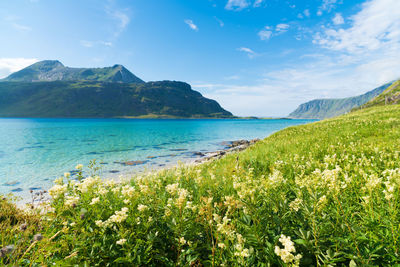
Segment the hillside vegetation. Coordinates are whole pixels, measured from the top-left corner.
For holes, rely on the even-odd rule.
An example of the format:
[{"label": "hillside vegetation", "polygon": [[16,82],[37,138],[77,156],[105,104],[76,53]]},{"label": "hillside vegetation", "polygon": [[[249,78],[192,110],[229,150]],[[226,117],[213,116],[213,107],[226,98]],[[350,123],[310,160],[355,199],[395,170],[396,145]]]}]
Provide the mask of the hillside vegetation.
[{"label": "hillside vegetation", "polygon": [[294,111],[287,116],[291,118],[312,119],[322,119],[329,118],[341,115],[346,113],[350,111],[354,108],[358,107],[366,103],[376,96],[380,94],[387,88],[392,84],[388,83],[364,94],[358,96],[338,99],[316,99],[302,104]]},{"label": "hillside vegetation", "polygon": [[400,102],[400,80],[399,80],[395,82],[390,86],[381,94],[377,96],[370,101],[368,102],[364,105],[359,108],[366,108],[374,106],[390,105],[395,104],[399,104]]},{"label": "hillside vegetation", "polygon": [[100,117],[149,116],[156,117],[160,116],[189,117],[232,117],[231,113],[223,109],[216,101],[205,98],[198,92],[191,89],[190,85],[182,82],[165,81],[161,82],[135,83],[112,83],[92,81],[55,81],[51,82],[0,82],[0,117]]},{"label": "hillside vegetation", "polygon": [[[104,266],[108,265],[193,266],[338,266],[392,266],[400,263],[400,143],[400,105],[390,105],[363,109],[343,116],[306,125],[291,127],[276,133],[245,150],[198,166],[184,166],[136,178],[121,184],[102,180],[94,174],[85,178],[78,174],[78,180],[72,180],[67,172],[49,192],[53,199],[48,213],[39,216],[23,217],[4,201],[0,201],[0,245],[3,255],[0,259],[0,264],[25,265],[71,265]],[[38,212],[34,208],[30,213]]]}]

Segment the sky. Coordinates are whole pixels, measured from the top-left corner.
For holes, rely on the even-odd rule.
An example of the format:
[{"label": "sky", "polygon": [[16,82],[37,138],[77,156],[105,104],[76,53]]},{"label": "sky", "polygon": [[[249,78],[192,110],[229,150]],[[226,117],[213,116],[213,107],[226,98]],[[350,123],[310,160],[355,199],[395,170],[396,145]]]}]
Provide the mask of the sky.
[{"label": "sky", "polygon": [[301,103],[317,98],[338,98],[359,95],[385,83],[400,78],[400,0],[56,0],[0,0],[0,79],[39,60],[56,59],[71,67],[100,67],[121,64],[145,81],[168,80],[185,81],[205,96],[216,100],[226,109],[239,116],[286,116]]}]

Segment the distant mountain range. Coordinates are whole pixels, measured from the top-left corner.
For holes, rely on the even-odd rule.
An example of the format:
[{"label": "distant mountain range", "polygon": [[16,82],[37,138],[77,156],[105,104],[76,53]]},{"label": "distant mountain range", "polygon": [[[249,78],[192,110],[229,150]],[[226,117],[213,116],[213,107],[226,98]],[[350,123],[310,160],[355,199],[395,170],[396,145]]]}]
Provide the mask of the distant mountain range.
[{"label": "distant mountain range", "polygon": [[357,96],[345,98],[335,99],[316,99],[302,104],[294,111],[288,115],[289,118],[308,119],[321,119],[333,117],[344,114],[366,103],[375,97],[379,95],[393,83],[389,83],[374,89],[364,94]]},{"label": "distant mountain range", "polygon": [[120,64],[112,67],[98,68],[73,68],[65,67],[60,61],[46,60],[34,64],[24,69],[14,73],[0,81],[0,117],[144,117],[150,117],[218,118],[233,117],[231,113],[223,109],[216,101],[203,97],[199,92],[192,90],[188,83],[173,81],[145,82],[137,77]]}]

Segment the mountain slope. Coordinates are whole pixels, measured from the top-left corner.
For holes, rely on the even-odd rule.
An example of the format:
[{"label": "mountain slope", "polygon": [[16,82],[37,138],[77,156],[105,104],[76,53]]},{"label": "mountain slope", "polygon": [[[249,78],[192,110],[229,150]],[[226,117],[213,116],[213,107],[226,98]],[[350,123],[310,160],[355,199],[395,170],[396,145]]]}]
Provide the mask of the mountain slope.
[{"label": "mountain slope", "polygon": [[198,92],[191,89],[190,85],[182,82],[169,81],[140,83],[117,83],[86,81],[54,81],[50,82],[0,82],[0,117],[112,117],[135,116],[157,116],[194,117],[232,117],[231,113],[223,109],[216,101],[205,98]]},{"label": "mountain slope", "polygon": [[400,80],[399,80],[395,82],[380,94],[365,104],[360,107],[361,108],[365,108],[373,106],[377,106],[395,104],[399,104],[400,102]]},{"label": "mountain slope", "polygon": [[328,118],[344,114],[350,111],[354,108],[358,107],[366,103],[370,100],[376,96],[380,94],[387,88],[392,84],[388,83],[364,94],[358,96],[346,98],[338,99],[318,99],[307,102],[302,104],[294,111],[287,116],[291,118],[314,119],[321,119]]},{"label": "mountain slope", "polygon": [[113,67],[97,68],[74,68],[66,67],[60,62],[56,60],[45,60],[36,63],[10,75],[2,80],[5,81],[26,82],[49,81],[79,81],[83,80],[94,81],[113,82],[136,83],[145,83],[133,74],[122,65],[114,65]]}]

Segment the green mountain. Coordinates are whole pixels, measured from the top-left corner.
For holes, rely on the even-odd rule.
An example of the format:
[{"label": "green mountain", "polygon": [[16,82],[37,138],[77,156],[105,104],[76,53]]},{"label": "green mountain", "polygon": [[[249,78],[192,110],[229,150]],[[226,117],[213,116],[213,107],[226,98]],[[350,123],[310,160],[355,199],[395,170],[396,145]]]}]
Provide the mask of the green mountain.
[{"label": "green mountain", "polygon": [[44,60],[36,63],[12,74],[2,81],[32,82],[43,81],[79,81],[83,80],[92,81],[114,82],[133,83],[145,83],[133,74],[122,65],[115,65],[111,67],[99,68],[75,68],[65,67],[62,63],[57,60]]},{"label": "green mountain", "polygon": [[365,108],[373,106],[379,106],[395,104],[400,104],[400,80],[397,80],[385,90],[380,94],[368,102],[361,106],[359,107],[361,108]]},{"label": "green mountain", "polygon": [[357,96],[345,98],[337,99],[316,99],[302,104],[294,111],[288,115],[289,118],[314,119],[321,119],[333,117],[344,114],[359,106],[363,105],[376,96],[382,93],[386,89],[393,83],[389,83],[374,89],[364,94]]},{"label": "green mountain", "polygon": [[215,101],[204,97],[198,92],[193,90],[189,84],[176,81],[144,82],[131,73],[121,65],[116,65],[112,67],[89,69],[64,67],[59,61],[42,61],[10,75],[0,82],[0,117],[146,117],[174,117],[197,118],[209,117],[214,118],[233,117],[231,113],[225,110]]}]

